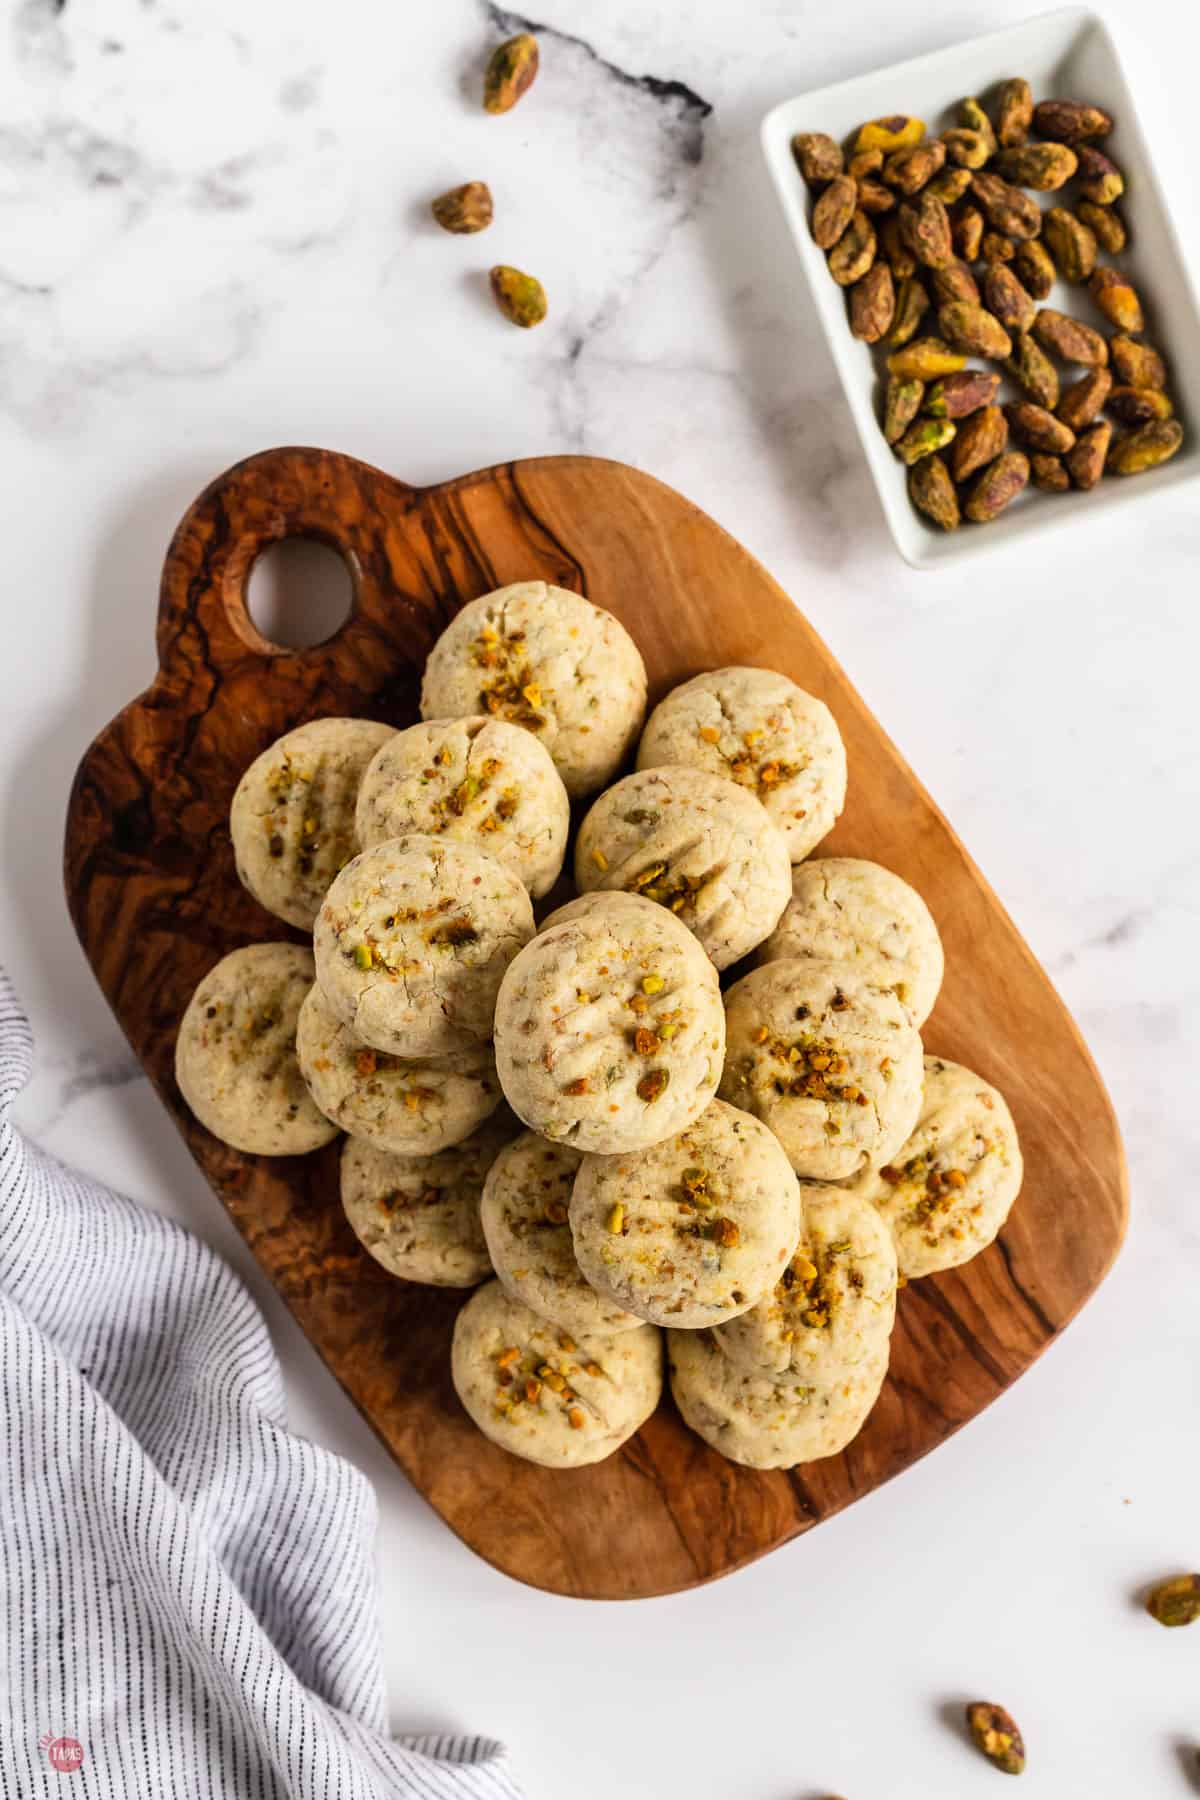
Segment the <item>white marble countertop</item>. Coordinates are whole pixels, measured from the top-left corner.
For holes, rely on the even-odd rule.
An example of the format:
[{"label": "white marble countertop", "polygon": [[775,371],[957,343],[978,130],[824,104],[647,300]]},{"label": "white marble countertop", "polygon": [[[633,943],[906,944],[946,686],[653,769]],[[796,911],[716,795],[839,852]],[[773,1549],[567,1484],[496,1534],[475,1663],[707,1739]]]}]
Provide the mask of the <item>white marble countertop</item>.
[{"label": "white marble countertop", "polygon": [[[1030,1795],[1161,1796],[1199,1791],[1179,1747],[1200,1739],[1194,1642],[1139,1619],[1133,1597],[1148,1578],[1197,1563],[1200,1212],[1196,1209],[1200,752],[1200,520],[1187,498],[1095,520],[1076,536],[937,576],[911,574],[893,551],[758,161],[756,121],[780,97],[998,24],[979,0],[932,8],[816,6],[804,0],[547,0],[543,78],[509,120],[486,119],[474,104],[480,50],[508,16],[474,0],[419,6],[228,0],[5,0],[0,48],[0,432],[7,573],[0,625],[3,842],[0,955],[16,975],[39,1033],[38,1071],[19,1118],[51,1148],[187,1223],[234,1262],[269,1314],[298,1427],[360,1463],[381,1496],[379,1559],[394,1726],[465,1725],[509,1740],[535,1800],[793,1800],[834,1791],[858,1800],[963,1800],[992,1782],[942,1716],[970,1690],[1011,1706],[1030,1740]],[[177,516],[207,478],[245,453],[283,441],[335,445],[420,483],[510,457],[572,448],[636,462],[696,499],[759,556],[803,607],[968,843],[1078,1018],[1116,1100],[1133,1172],[1134,1226],[1117,1271],[1075,1325],[1009,1395],[935,1456],[815,1534],[705,1591],[632,1606],[577,1605],[522,1589],[476,1561],[413,1494],[266,1287],[135,1067],[77,949],[60,896],[60,831],[69,778],[88,739],[151,675],[157,568]],[[1108,9],[1187,246],[1200,246],[1200,190],[1193,117],[1200,25],[1168,0],[1113,0]],[[540,332],[518,335],[492,313],[480,272],[499,258],[541,273],[554,309]],[[428,196],[474,175],[492,181],[500,215],[487,240],[449,240],[423,221]]]}]

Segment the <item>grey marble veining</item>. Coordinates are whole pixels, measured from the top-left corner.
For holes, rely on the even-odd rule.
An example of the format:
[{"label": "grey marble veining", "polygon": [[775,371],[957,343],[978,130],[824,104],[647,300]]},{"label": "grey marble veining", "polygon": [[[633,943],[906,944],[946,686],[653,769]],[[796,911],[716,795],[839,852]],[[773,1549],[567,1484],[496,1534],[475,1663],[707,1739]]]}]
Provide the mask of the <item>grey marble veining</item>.
[{"label": "grey marble veining", "polygon": [[28,1132],[41,1139],[54,1133],[77,1104],[99,1093],[117,1090],[147,1079],[139,1063],[127,1048],[105,1049],[85,1046],[72,1056],[52,1055],[38,1059],[38,1091],[42,1106],[31,1107],[24,1120]]}]

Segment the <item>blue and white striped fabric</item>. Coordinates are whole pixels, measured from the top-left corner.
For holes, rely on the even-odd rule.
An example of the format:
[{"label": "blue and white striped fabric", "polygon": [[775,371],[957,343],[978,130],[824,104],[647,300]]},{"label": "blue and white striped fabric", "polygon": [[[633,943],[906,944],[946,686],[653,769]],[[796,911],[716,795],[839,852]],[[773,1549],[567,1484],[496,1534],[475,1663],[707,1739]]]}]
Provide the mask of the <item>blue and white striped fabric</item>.
[{"label": "blue and white striped fabric", "polygon": [[279,1368],[260,1314],[229,1268],[177,1225],[67,1170],[25,1142],[8,1120],[13,1098],[29,1077],[31,1031],[6,977],[0,972],[0,1581],[0,1795],[5,1800],[146,1800],[150,1795],[185,1800],[392,1800],[520,1800],[501,1745],[479,1738],[388,1739],[371,1556],[376,1503],[364,1476],[335,1456],[287,1433]]}]

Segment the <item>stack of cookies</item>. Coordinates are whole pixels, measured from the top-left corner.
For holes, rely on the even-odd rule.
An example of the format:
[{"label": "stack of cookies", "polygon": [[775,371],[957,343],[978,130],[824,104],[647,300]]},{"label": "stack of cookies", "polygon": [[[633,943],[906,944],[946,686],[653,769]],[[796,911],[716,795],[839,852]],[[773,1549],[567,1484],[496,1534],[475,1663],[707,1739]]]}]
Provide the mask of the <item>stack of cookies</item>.
[{"label": "stack of cookies", "polygon": [[[371,721],[321,718],[265,749],[243,776],[231,808],[238,876],[265,908],[313,937],[235,950],[200,983],[178,1032],[177,1076],[182,1095],[208,1130],[245,1153],[303,1155],[343,1132],[341,1203],[364,1248],[398,1278],[476,1291],[458,1315],[451,1358],[456,1391],[478,1428],[512,1453],[559,1468],[599,1461],[628,1439],[659,1403],[665,1330],[672,1391],[685,1422],[723,1455],[753,1467],[789,1467],[840,1451],[864,1424],[885,1379],[899,1284],[964,1262],[995,1238],[1021,1185],[1021,1154],[1003,1097],[968,1069],[925,1055],[920,1035],[943,978],[941,939],[924,901],[899,877],[868,861],[810,856],[844,807],[847,759],[830,711],[784,676],[758,667],[710,671],[671,691],[645,721],[646,673],[637,647],[616,619],[574,593],[526,581],[470,602],[433,646],[424,676],[420,724],[399,732]],[[567,859],[572,803],[596,795],[575,833],[575,897],[534,921]],[[722,994],[719,972],[755,960]],[[636,770],[613,782],[636,745]]]}]

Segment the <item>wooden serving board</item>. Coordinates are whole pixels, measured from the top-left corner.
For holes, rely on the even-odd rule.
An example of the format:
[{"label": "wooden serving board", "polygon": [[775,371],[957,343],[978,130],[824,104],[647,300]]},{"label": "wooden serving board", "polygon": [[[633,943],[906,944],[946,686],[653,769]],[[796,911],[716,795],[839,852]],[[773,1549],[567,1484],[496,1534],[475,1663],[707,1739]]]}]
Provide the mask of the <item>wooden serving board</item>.
[{"label": "wooden serving board", "polygon": [[[312,1342],[411,1480],[458,1535],[495,1566],[532,1585],[573,1596],[623,1598],[678,1591],[728,1573],[806,1530],[910,1465],[981,1411],[1029,1366],[1105,1277],[1124,1235],[1128,1203],[1123,1153],[1111,1106],[1073,1021],[953,832],[788,597],[732,538],[684,498],[633,468],[586,457],[531,459],[417,491],[345,456],[311,449],[274,449],[240,464],[212,484],[187,513],[167,553],[158,614],[158,676],[100,735],[81,763],[70,798],[64,854],[68,904],[84,950],[117,1017],[210,1183]],[[930,1049],[971,1064],[1009,1098],[1026,1156],[1025,1188],[1000,1242],[960,1271],[914,1283],[901,1294],[889,1381],[864,1431],[845,1453],[791,1473],[747,1471],[721,1458],[684,1428],[669,1399],[623,1451],[594,1468],[556,1473],[514,1459],[478,1434],[458,1404],[448,1374],[451,1327],[463,1295],[397,1282],[362,1252],[338,1205],[337,1145],[307,1158],[247,1157],[216,1142],[187,1112],[172,1076],[175,1031],[195,985],[221,956],[241,943],[296,935],[262,910],[236,880],[226,816],[241,771],[277,735],[316,715],[368,715],[402,726],[416,721],[419,677],[432,641],[465,600],[531,576],[582,591],[623,620],[646,656],[653,698],[704,668],[744,662],[780,669],[830,704],[848,746],[849,806],[823,851],[871,857],[899,872],[927,897],[946,943],[947,980],[924,1035]],[[247,578],[258,554],[274,541],[298,534],[338,548],[354,576],[354,613],[330,642],[294,653],[265,642],[246,613]]]}]

